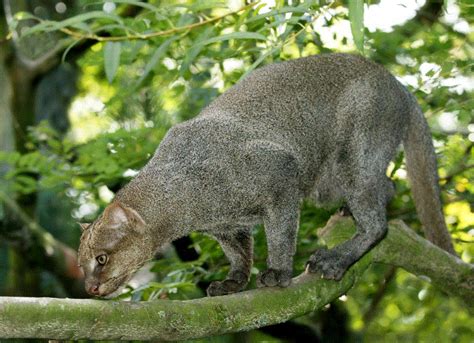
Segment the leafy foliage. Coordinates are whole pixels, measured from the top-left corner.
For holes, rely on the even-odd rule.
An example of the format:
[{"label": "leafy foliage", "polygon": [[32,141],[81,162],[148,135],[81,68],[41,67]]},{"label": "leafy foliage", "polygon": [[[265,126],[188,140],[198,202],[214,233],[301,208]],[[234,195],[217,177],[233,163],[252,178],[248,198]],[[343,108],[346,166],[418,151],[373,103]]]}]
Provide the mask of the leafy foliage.
[{"label": "leafy foliage", "polygon": [[[22,33],[23,37],[41,35],[53,31],[61,32],[64,45],[75,46],[88,39],[96,43],[77,62],[82,71],[80,91],[71,110],[73,126],[69,135],[63,139],[45,123],[30,128],[27,154],[0,152],[0,160],[11,167],[6,177],[16,192],[26,195],[44,189],[58,189],[72,199],[77,206],[76,219],[91,220],[110,200],[104,193],[117,190],[148,160],[170,126],[193,117],[214,98],[260,65],[330,51],[363,51],[372,59],[386,66],[416,95],[432,127],[437,149],[446,216],[458,252],[466,262],[472,262],[474,254],[473,235],[474,171],[472,78],[468,80],[472,67],[472,33],[457,30],[444,13],[428,25],[418,16],[389,32],[363,30],[364,1],[349,1],[347,7],[339,2],[311,1],[289,2],[277,0],[273,6],[258,2],[231,9],[223,1],[148,1],[116,0],[105,2],[80,1],[82,12],[63,21],[46,20],[26,13],[17,13],[10,29],[15,30],[23,19],[40,22]],[[467,311],[456,299],[449,299],[427,283],[399,270],[384,287],[380,283],[387,271],[387,266],[374,266],[364,280],[337,305],[349,313],[353,332],[375,341],[468,341],[472,338],[474,323]],[[171,251],[153,266],[158,281],[131,290],[122,296],[145,300],[160,298],[184,299],[202,296],[204,291],[199,286],[223,277],[228,269],[226,260],[216,242],[200,234],[192,234],[193,248],[200,254],[196,261],[183,262]],[[336,209],[319,209],[306,202],[302,210],[298,249],[295,264],[296,272],[301,272],[308,256],[318,245],[315,233]],[[416,213],[407,182],[401,153],[387,172],[396,184],[397,195],[389,206],[389,216],[399,218],[417,227]],[[255,228],[255,265],[253,275],[264,266],[266,253],[263,229]],[[460,11],[459,20],[472,18],[473,6],[460,1],[454,5]],[[78,111],[77,107],[86,106],[91,98],[104,105],[102,109]],[[345,24],[351,25],[354,38],[340,33]],[[381,304],[373,305],[374,296],[383,287]],[[129,18],[125,13],[136,6],[139,11]],[[93,211],[78,211],[83,205],[92,205]],[[366,313],[371,307],[378,315],[369,318]],[[115,10],[107,11],[106,4],[114,4]]]}]

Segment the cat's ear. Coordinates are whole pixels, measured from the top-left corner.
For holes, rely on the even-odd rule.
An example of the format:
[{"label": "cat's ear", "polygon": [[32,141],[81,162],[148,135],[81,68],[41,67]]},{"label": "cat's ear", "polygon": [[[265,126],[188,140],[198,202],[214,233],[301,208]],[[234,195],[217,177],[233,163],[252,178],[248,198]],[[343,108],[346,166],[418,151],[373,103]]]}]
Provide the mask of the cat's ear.
[{"label": "cat's ear", "polygon": [[104,211],[104,218],[107,222],[108,225],[112,228],[119,228],[125,226],[131,227],[136,232],[143,233],[146,224],[138,212],[133,209],[129,207],[124,205],[117,201],[115,201],[107,207]]},{"label": "cat's ear", "polygon": [[91,223],[78,223],[80,226],[82,231],[85,231],[90,227]]}]

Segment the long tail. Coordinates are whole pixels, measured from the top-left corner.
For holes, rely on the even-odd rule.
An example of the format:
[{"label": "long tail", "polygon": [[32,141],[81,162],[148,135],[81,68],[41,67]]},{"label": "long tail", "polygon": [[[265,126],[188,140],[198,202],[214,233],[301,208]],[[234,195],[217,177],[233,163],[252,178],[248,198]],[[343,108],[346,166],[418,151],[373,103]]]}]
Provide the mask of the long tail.
[{"label": "long tail", "polygon": [[449,252],[455,254],[450,235],[447,229],[443,215],[439,189],[436,157],[429,128],[421,109],[412,95],[410,93],[410,97],[413,103],[407,135],[403,142],[406,157],[407,169],[418,215],[423,226],[426,238],[436,245]]}]

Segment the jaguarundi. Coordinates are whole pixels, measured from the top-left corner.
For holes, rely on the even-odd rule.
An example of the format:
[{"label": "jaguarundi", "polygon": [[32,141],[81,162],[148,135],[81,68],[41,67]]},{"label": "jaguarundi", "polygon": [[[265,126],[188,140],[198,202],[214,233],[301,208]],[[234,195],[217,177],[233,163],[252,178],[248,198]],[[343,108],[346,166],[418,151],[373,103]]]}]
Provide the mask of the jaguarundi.
[{"label": "jaguarundi", "polygon": [[350,240],[330,250],[322,249],[315,251],[308,259],[308,272],[320,272],[324,278],[340,280],[347,269],[379,242],[387,232],[386,205],[394,192],[392,183],[386,175],[387,166],[403,142],[409,178],[418,213],[428,239],[449,252],[454,252],[442,212],[435,154],[428,125],[413,95],[384,68],[362,57],[348,54],[322,54],[269,65],[255,70],[212,102],[195,118],[171,128],[151,159],[129,183],[117,193],[112,202],[92,224],[81,224],[83,231],[79,252],[79,262],[85,273],[86,291],[95,296],[112,296],[162,246],[193,231],[209,234],[219,242],[230,263],[230,270],[225,280],[212,282],[207,291],[208,295],[222,295],[242,291],[248,283],[252,262],[252,241],[251,230],[256,224],[263,223],[268,247],[267,269],[257,276],[257,286],[287,286],[291,282],[301,201],[309,197],[319,204],[344,202],[356,221],[357,232]]}]

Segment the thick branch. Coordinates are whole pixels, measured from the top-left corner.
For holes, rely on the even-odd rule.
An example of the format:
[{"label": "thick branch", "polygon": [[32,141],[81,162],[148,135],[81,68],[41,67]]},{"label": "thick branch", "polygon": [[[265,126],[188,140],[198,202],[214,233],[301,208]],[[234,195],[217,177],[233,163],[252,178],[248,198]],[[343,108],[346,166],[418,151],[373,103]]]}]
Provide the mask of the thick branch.
[{"label": "thick branch", "polygon": [[[438,288],[452,295],[459,296],[470,306],[474,306],[474,264],[469,264],[441,249],[417,234],[401,220],[392,220],[387,235],[369,254],[372,262],[377,262],[400,267],[415,275],[428,279]],[[354,233],[354,226],[353,219],[349,217],[341,217],[337,215],[331,218],[325,228],[321,230],[320,235],[327,243],[330,248],[349,238]]]},{"label": "thick branch", "polygon": [[[0,298],[0,338],[100,339],[155,340],[176,340],[196,338],[252,329],[289,320],[320,308],[348,291],[362,274],[371,262],[382,262],[400,266],[415,274],[428,276],[436,286],[445,291],[462,297],[466,303],[473,305],[474,267],[443,251],[415,234],[400,221],[391,223],[388,235],[382,243],[353,266],[339,282],[323,280],[317,275],[304,274],[294,279],[293,284],[289,288],[259,289],[228,296],[184,301],[172,301],[162,300],[146,302],[134,302],[33,298]],[[352,219],[335,216],[321,232],[322,237],[332,246],[350,237],[354,232]]]},{"label": "thick branch", "polygon": [[320,279],[315,275],[303,275],[297,278],[292,286],[284,289],[260,289],[227,296],[184,301],[170,301],[162,300],[138,303],[128,302],[91,300],[20,298],[0,298],[0,338],[14,338],[27,337],[65,339],[94,339],[161,340],[170,341],[203,337],[239,331],[248,330],[286,321],[319,308],[347,292],[366,266],[361,263],[351,269],[340,283]]},{"label": "thick branch", "polygon": [[474,264],[469,264],[441,249],[418,235],[401,220],[396,220],[391,222],[392,228],[386,238],[374,251],[374,261],[392,265],[400,267],[417,276],[429,278],[434,285],[447,293],[461,297],[469,306],[474,307]]}]

